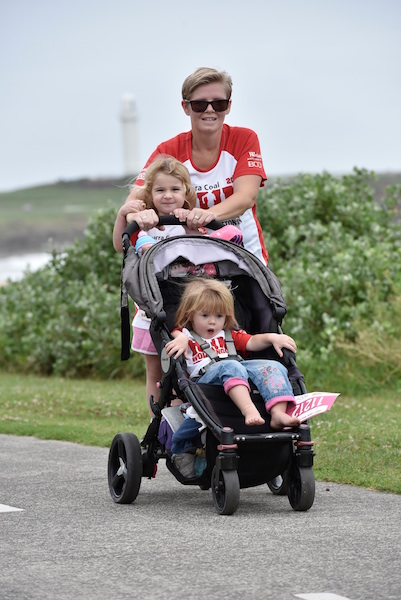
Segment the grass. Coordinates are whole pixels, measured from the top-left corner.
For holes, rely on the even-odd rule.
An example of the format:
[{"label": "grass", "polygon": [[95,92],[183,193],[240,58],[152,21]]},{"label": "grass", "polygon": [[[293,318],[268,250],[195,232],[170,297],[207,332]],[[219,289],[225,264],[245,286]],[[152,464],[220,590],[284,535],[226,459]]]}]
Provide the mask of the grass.
[{"label": "grass", "polygon": [[140,437],[145,431],[149,421],[144,382],[140,380],[108,381],[74,380],[49,377],[24,376],[2,373],[0,393],[0,433],[18,435],[27,435],[45,439],[65,440],[82,444],[107,447],[116,433],[120,431],[133,431]]},{"label": "grass", "polygon": [[[89,445],[108,447],[115,434],[121,431],[132,431],[140,438],[146,430],[149,420],[145,397],[145,388],[143,379],[118,381],[69,380],[65,379],[15,375],[2,372],[0,394],[0,434],[29,435],[44,439],[64,440]],[[371,396],[354,398],[341,394],[331,411],[311,420],[312,434],[316,453],[314,469],[316,479],[359,486],[386,492],[401,493],[400,463],[401,443],[401,400],[391,391]]]}]

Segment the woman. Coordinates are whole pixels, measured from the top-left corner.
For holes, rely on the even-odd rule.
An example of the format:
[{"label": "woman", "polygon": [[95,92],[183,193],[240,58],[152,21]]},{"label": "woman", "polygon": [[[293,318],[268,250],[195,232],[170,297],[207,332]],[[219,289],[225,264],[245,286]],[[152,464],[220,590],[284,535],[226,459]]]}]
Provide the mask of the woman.
[{"label": "woman", "polygon": [[[260,144],[255,132],[247,128],[227,126],[224,121],[231,108],[232,79],[227,73],[208,68],[199,68],[185,79],[182,88],[182,108],[191,119],[191,130],[160,144],[149,158],[143,170],[139,175],[132,190],[125,203],[118,212],[113,233],[113,243],[116,250],[122,252],[122,233],[131,220],[130,213],[135,213],[143,209],[143,205],[137,196],[137,187],[143,185],[146,168],[159,154],[174,156],[187,167],[197,195],[197,206],[187,215],[187,226],[191,229],[197,229],[208,224],[215,219],[236,225],[242,230],[245,247],[267,265],[268,255],[264,244],[262,231],[256,216],[256,201],[259,189],[263,185],[266,178],[260,151]],[[155,226],[155,219],[146,217],[139,227],[146,231]]]}]

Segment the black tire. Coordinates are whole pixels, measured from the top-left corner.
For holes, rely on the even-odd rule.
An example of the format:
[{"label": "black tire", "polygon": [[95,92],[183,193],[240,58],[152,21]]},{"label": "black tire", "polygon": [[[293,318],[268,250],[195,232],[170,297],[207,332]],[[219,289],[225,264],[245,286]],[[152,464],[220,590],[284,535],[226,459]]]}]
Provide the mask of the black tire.
[{"label": "black tire", "polygon": [[216,510],[220,515],[230,515],[237,511],[239,504],[240,490],[240,486],[238,474],[236,470],[221,470],[218,472],[216,465],[212,472],[211,483],[213,499]]},{"label": "black tire", "polygon": [[287,477],[286,473],[281,474],[283,475],[278,475],[273,479],[267,482],[267,484],[271,492],[275,495],[284,496],[288,495]]},{"label": "black tire", "polygon": [[114,438],[110,447],[108,462],[108,480],[110,493],[114,502],[121,504],[130,504],[135,500],[139,492],[143,471],[141,446],[137,436],[131,433],[119,433]]},{"label": "black tire", "polygon": [[295,465],[289,470],[287,483],[288,485],[288,496],[290,504],[295,511],[307,511],[313,505],[315,494],[315,480],[313,470],[311,467],[299,467]]}]

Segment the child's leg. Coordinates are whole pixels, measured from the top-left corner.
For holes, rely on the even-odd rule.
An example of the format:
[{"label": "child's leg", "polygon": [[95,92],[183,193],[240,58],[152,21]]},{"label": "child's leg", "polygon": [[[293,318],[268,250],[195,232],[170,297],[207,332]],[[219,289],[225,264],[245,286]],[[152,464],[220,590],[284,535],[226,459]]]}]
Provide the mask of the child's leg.
[{"label": "child's leg", "polygon": [[292,387],[288,377],[287,369],[282,364],[277,361],[271,360],[247,360],[242,363],[247,370],[249,377],[257,387],[265,402],[266,410],[271,416],[271,422],[270,424],[272,429],[281,429],[284,427],[293,427],[300,424],[299,419],[292,417],[286,413],[288,402],[294,402]]},{"label": "child's leg", "polygon": [[300,425],[300,420],[291,416],[286,413],[288,401],[280,401],[273,405],[270,409],[271,420],[270,424],[272,429],[276,429],[279,430],[285,427],[292,427]]},{"label": "child's leg", "polygon": [[160,391],[157,385],[160,380],[162,376],[160,357],[156,355],[145,354],[146,372],[146,393],[149,410],[151,416],[153,417],[154,415],[150,408],[150,396],[153,395],[154,401],[157,402],[159,395]]},{"label": "child's leg", "polygon": [[247,372],[242,366],[241,362],[233,360],[223,360],[212,365],[199,380],[202,383],[207,383],[217,385],[223,385],[225,392],[239,409],[245,418],[246,425],[257,425],[265,422],[251,399]]},{"label": "child's leg", "polygon": [[245,419],[245,425],[261,425],[266,422],[261,416],[250,396],[248,386],[239,384],[232,387],[226,392],[235,405],[238,407]]}]

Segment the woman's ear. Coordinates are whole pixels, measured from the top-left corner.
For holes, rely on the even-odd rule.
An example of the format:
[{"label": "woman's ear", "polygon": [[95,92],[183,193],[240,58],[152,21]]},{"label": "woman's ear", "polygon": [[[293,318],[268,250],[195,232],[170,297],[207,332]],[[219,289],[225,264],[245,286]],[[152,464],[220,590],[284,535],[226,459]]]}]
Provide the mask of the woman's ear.
[{"label": "woman's ear", "polygon": [[182,100],[181,104],[184,111],[187,116],[190,116],[189,105],[188,103],[183,100]]}]

